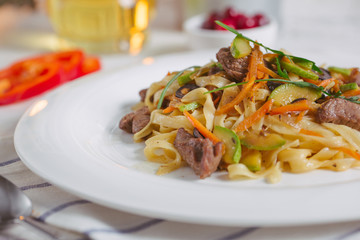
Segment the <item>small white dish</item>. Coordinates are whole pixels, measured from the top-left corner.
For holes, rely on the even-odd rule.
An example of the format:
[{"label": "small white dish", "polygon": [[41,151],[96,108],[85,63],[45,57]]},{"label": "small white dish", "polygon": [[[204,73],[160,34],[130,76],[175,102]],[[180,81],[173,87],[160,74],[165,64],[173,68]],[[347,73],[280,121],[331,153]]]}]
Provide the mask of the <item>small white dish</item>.
[{"label": "small white dish", "polygon": [[[189,47],[193,49],[220,48],[230,46],[231,42],[235,36],[233,33],[227,31],[211,30],[201,28],[202,23],[205,21],[206,15],[198,15],[188,19],[183,23],[183,28],[188,35]],[[258,41],[266,45],[271,47],[275,42],[277,37],[278,29],[278,25],[274,18],[270,18],[270,22],[265,25],[253,28],[237,30],[245,36]]]}]

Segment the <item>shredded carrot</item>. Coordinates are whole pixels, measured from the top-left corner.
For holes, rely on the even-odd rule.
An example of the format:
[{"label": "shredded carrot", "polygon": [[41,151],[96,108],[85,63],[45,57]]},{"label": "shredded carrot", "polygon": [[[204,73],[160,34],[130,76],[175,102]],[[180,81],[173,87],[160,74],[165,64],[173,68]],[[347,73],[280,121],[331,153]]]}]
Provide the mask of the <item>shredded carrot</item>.
[{"label": "shredded carrot", "polygon": [[360,95],[360,89],[354,89],[356,90],[351,90],[347,91],[342,94],[343,96],[348,97]]},{"label": "shredded carrot", "polygon": [[282,61],[290,63],[293,63],[293,61],[288,57],[287,56],[283,56],[282,59]]},{"label": "shredded carrot", "polygon": [[335,81],[335,84],[337,80],[333,78],[331,78],[324,80],[314,80],[306,78],[303,78],[304,81],[307,82],[311,83],[315,85],[325,87],[330,84],[330,83]]},{"label": "shredded carrot", "polygon": [[298,123],[301,121],[307,112],[307,110],[303,111],[302,110],[296,118],[295,122]]},{"label": "shredded carrot", "polygon": [[258,57],[259,56],[258,52],[260,51],[258,46],[255,44],[254,50],[253,50],[250,58],[249,69],[248,73],[246,77],[245,81],[249,80],[248,81],[243,87],[238,95],[230,102],[220,107],[215,113],[217,115],[223,114],[231,110],[236,105],[242,102],[242,101],[247,95],[253,86],[255,82],[256,79],[257,67],[260,60]]},{"label": "shredded carrot", "polygon": [[183,113],[188,119],[191,123],[204,137],[209,139],[215,144],[219,142],[221,142],[222,141],[218,138],[210,131],[203,125],[194,117],[189,113],[185,110],[184,109]]},{"label": "shredded carrot", "polygon": [[258,70],[269,75],[273,78],[277,78],[277,79],[281,78],[280,76],[273,71],[262,64],[259,64],[258,66]]},{"label": "shredded carrot", "polygon": [[299,133],[302,134],[308,135],[312,136],[323,137],[322,135],[316,132],[310,130],[304,129],[300,129]]},{"label": "shredded carrot", "polygon": [[219,96],[213,100],[213,103],[216,107],[216,104],[220,101],[221,97],[222,96]]},{"label": "shredded carrot", "polygon": [[243,121],[239,123],[239,124],[234,130],[235,132],[239,132],[247,130],[249,128],[258,121],[266,115],[270,110],[273,104],[274,100],[272,99],[270,100],[269,100],[261,107],[251,115],[243,120]]},{"label": "shredded carrot", "polygon": [[255,45],[252,53],[252,57],[249,64],[249,78],[255,77],[256,79],[257,69],[258,71],[257,65],[258,67],[259,63],[263,61],[262,56],[262,52],[260,50],[258,45],[256,43]]},{"label": "shredded carrot", "polygon": [[163,110],[163,113],[170,113],[176,109],[177,108],[173,106],[169,106]]},{"label": "shredded carrot", "polygon": [[330,78],[325,80],[319,81],[321,82],[316,85],[320,86],[325,87],[329,85],[330,83],[334,82],[335,79],[334,78]]},{"label": "shredded carrot", "polygon": [[356,160],[360,160],[360,155],[359,153],[348,148],[342,147],[337,147],[339,148],[335,148],[340,151],[341,151],[346,154],[356,159]]},{"label": "shredded carrot", "polygon": [[251,89],[255,81],[255,77],[254,77],[250,79],[247,84],[245,84],[239,94],[230,102],[220,107],[215,113],[217,115],[223,114],[226,113],[232,109],[233,109],[234,106],[238,104],[246,97],[248,93]]},{"label": "shredded carrot", "polygon": [[258,80],[259,79],[263,79],[265,74],[264,72],[258,70],[257,73]]},{"label": "shredded carrot", "polygon": [[340,83],[338,79],[336,79],[334,80],[335,84],[333,87],[333,90],[336,92],[340,91]]},{"label": "shredded carrot", "polygon": [[270,53],[266,53],[268,54],[264,54],[264,58],[273,58],[278,57],[278,54]]},{"label": "shredded carrot", "polygon": [[289,112],[300,111],[305,111],[310,109],[310,107],[307,100],[302,100],[297,102],[283,106],[278,107],[274,109],[269,112],[270,115],[284,114]]},{"label": "shredded carrot", "polygon": [[301,78],[306,82],[307,82],[311,83],[315,85],[317,85],[321,82],[318,80],[314,80],[306,78]]}]

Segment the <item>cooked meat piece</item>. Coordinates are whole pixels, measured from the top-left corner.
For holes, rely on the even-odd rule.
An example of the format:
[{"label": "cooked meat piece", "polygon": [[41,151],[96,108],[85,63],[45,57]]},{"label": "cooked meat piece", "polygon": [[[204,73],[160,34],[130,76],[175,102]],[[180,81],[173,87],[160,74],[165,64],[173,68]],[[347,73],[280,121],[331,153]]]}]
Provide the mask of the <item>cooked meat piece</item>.
[{"label": "cooked meat piece", "polygon": [[180,128],[177,133],[174,143],[175,147],[179,152],[181,156],[189,165],[200,178],[203,179],[209,176],[217,170],[219,164],[222,157],[222,143],[220,142],[214,145],[209,139],[205,138],[195,138],[183,128]]},{"label": "cooked meat piece", "polygon": [[208,73],[208,76],[213,75],[223,70],[217,66],[212,66],[214,67],[211,67]]},{"label": "cooked meat piece", "polygon": [[129,133],[132,133],[132,125],[133,119],[135,115],[135,114],[136,113],[132,112],[126,115],[121,119],[119,124],[119,128]]},{"label": "cooked meat piece", "polygon": [[333,123],[338,124],[345,125],[360,131],[360,105],[356,103],[351,102],[347,100],[338,98],[334,98],[325,102],[321,105],[317,111],[316,116],[318,122],[323,123]]},{"label": "cooked meat piece", "polygon": [[249,58],[248,56],[241,58],[234,58],[231,53],[229,48],[221,48],[216,55],[217,60],[222,64],[223,68],[230,77],[234,78],[237,82],[242,82],[245,77],[248,71]]},{"label": "cooked meat piece", "polygon": [[141,100],[141,102],[144,102],[146,97],[146,94],[148,89],[146,88],[147,89],[142,89],[139,93]]},{"label": "cooked meat piece", "polygon": [[121,119],[119,124],[119,128],[129,133],[136,133],[140,131],[142,129],[149,123],[150,119],[150,113],[149,108],[145,106],[137,110],[126,115]]},{"label": "cooked meat piece", "polygon": [[317,73],[319,77],[319,80],[325,80],[331,78],[331,74],[330,73],[327,69],[321,68],[320,69],[322,72],[322,74]]},{"label": "cooked meat piece", "polygon": [[204,138],[204,137],[199,131],[197,128],[194,128],[193,131],[193,136],[196,138]]},{"label": "cooked meat piece", "polygon": [[150,114],[135,114],[134,119],[133,117],[132,132],[135,133],[136,133],[143,129],[149,122],[150,120]]}]

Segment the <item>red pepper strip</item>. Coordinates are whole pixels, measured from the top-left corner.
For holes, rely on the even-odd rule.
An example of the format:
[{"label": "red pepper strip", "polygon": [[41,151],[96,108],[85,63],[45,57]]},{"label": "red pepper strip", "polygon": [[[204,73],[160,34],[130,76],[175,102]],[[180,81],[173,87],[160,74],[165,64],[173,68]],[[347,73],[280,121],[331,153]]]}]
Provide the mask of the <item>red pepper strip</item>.
[{"label": "red pepper strip", "polygon": [[83,60],[84,62],[85,57],[83,52],[79,50],[72,50],[70,51],[61,52],[40,56],[39,58],[47,62],[59,62],[61,65],[64,72],[64,76],[63,81],[69,81],[79,77],[83,75],[82,72]]},{"label": "red pepper strip", "polygon": [[101,69],[101,64],[98,58],[94,57],[86,57],[83,62],[82,64],[81,71],[81,76],[97,71]]},{"label": "red pepper strip", "polygon": [[[26,99],[42,93],[60,84],[62,79],[60,66],[58,63],[41,63],[35,60],[31,63],[32,68],[29,68],[29,61],[24,61],[24,66],[19,63],[10,68],[9,70],[12,75],[10,79],[12,86],[10,89],[3,94],[0,95],[0,105],[8,104],[17,101]],[[35,69],[33,74],[31,69]]]}]

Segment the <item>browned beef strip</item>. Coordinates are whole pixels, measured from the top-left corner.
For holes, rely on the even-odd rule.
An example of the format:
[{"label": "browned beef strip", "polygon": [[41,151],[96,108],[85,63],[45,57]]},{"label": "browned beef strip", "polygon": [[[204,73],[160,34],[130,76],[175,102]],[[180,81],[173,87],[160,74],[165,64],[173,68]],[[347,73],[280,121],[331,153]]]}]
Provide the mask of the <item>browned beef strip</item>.
[{"label": "browned beef strip", "polygon": [[238,82],[242,82],[245,77],[248,71],[249,58],[250,57],[246,56],[242,58],[234,58],[231,53],[229,48],[221,48],[216,55],[217,60],[221,63],[223,68],[228,75]]},{"label": "browned beef strip", "polygon": [[145,106],[137,110],[126,115],[121,119],[119,124],[119,128],[129,133],[136,133],[138,132],[146,126],[150,120],[150,113],[149,108]]},{"label": "browned beef strip", "polygon": [[360,105],[356,103],[351,102],[347,100],[338,98],[334,98],[325,102],[321,105],[317,111],[316,116],[318,122],[323,123],[332,123],[344,125],[348,126],[357,130],[360,130]]},{"label": "browned beef strip", "polygon": [[208,76],[214,75],[215,74],[223,70],[217,66],[212,66],[214,67],[211,67],[208,73]]},{"label": "browned beef strip", "polygon": [[180,128],[177,133],[174,143],[176,148],[179,152],[181,156],[201,179],[205,178],[209,176],[217,170],[219,164],[222,157],[222,141],[214,145],[209,139],[205,138],[195,138],[183,128]]},{"label": "browned beef strip", "polygon": [[132,112],[126,115],[120,120],[119,124],[119,128],[129,133],[132,133],[132,125],[133,119],[135,115],[135,114],[136,113]]},{"label": "browned beef strip", "polygon": [[141,99],[141,102],[144,102],[146,97],[146,94],[148,89],[147,88],[145,89],[140,90],[139,94]]}]

